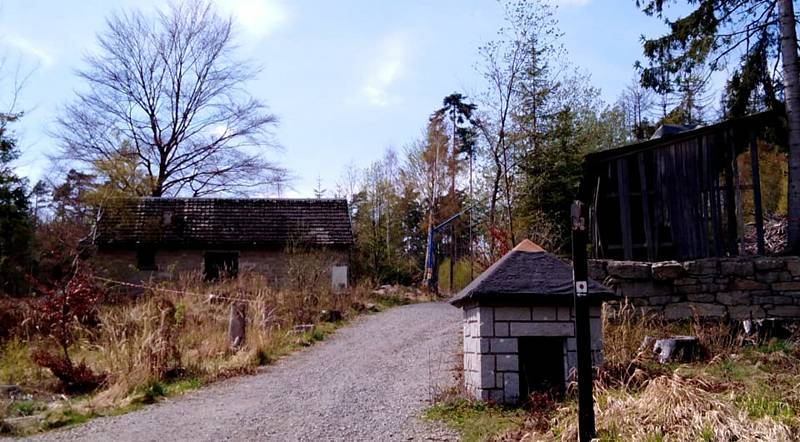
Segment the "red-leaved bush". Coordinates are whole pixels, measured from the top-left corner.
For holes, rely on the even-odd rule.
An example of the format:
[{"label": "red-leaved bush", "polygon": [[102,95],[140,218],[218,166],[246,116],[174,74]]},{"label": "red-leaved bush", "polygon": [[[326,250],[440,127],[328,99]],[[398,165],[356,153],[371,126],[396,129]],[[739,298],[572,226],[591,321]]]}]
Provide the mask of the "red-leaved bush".
[{"label": "red-leaved bush", "polygon": [[86,392],[96,388],[105,380],[105,375],[95,375],[83,361],[76,365],[72,362],[68,350],[75,340],[77,328],[84,326],[97,324],[97,306],[102,298],[103,290],[93,282],[90,274],[86,269],[79,268],[60,289],[44,289],[44,296],[36,304],[36,325],[38,330],[52,338],[59,345],[61,352],[60,356],[40,349],[32,355],[37,364],[50,370],[62,383],[65,390],[72,392]]}]

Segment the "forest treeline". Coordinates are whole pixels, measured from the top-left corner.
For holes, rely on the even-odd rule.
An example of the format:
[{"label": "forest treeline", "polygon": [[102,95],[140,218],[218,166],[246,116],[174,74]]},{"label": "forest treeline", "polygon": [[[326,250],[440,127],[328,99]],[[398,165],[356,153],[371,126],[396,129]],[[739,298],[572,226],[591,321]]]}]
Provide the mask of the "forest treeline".
[{"label": "forest treeline", "polygon": [[[418,284],[423,278],[430,229],[452,218],[453,222],[432,234],[440,285],[448,288],[451,274],[459,287],[525,237],[556,253],[565,253],[569,245],[567,213],[579,185],[583,157],[588,153],[648,139],[661,124],[693,126],[768,109],[784,110],[784,74],[777,68],[780,55],[777,0],[765,2],[722,2],[714,8],[701,8],[669,24],[666,35],[643,41],[644,60],[632,64],[630,82],[613,102],[604,102],[586,67],[572,62],[564,46],[552,2],[544,0],[510,0],[500,3],[505,21],[494,37],[475,50],[475,65],[484,82],[473,90],[448,93],[427,115],[419,115],[420,135],[403,147],[387,148],[381,158],[367,167],[347,166],[333,189],[316,188],[316,197],[340,197],[349,200],[354,231],[353,276],[374,283]],[[284,184],[288,173],[262,154],[253,154],[249,146],[271,146],[269,133],[276,120],[261,102],[247,94],[246,84],[256,73],[247,62],[235,59],[231,19],[218,15],[211,1],[187,0],[150,15],[135,11],[113,15],[98,38],[99,55],[88,57],[79,75],[86,85],[62,110],[53,133],[61,146],[53,164],[71,164],[73,169],[33,185],[15,173],[12,163],[20,151],[12,129],[22,113],[3,113],[0,124],[0,292],[29,293],[42,281],[56,282],[65,276],[88,246],[96,208],[117,197],[154,196],[254,195],[266,184]],[[713,90],[712,73],[720,71],[723,59],[733,68],[722,90]],[[635,2],[646,14],[664,18],[662,1]],[[786,174],[783,165],[775,173]]]}]

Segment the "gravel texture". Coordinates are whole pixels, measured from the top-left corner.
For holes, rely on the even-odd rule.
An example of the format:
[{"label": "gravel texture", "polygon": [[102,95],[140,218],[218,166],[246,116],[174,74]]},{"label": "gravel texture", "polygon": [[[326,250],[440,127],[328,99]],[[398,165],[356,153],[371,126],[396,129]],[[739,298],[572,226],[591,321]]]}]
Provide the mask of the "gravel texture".
[{"label": "gravel texture", "polygon": [[460,310],[444,303],[425,303],[399,307],[377,314],[359,318],[324,341],[275,363],[256,375],[227,380],[122,416],[98,418],[76,427],[40,435],[32,440],[162,441],[167,440],[315,440],[457,440],[455,433],[433,424],[421,421],[418,417],[437,390],[451,386],[460,335]]}]

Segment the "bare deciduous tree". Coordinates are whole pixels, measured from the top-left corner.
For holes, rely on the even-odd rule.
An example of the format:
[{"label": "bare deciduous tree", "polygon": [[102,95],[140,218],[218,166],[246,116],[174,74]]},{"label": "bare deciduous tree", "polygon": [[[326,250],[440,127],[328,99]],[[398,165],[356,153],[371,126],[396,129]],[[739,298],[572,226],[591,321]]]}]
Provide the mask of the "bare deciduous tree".
[{"label": "bare deciduous tree", "polygon": [[274,184],[284,179],[286,171],[263,158],[265,151],[275,148],[268,130],[278,122],[263,103],[247,94],[243,87],[258,72],[251,65],[235,58],[231,18],[221,17],[207,0],[183,0],[150,17],[138,11],[113,15],[107,22],[107,30],[98,36],[99,51],[86,57],[87,66],[77,74],[87,82],[87,88],[65,107],[59,121],[57,135],[63,143],[61,158],[79,162],[91,167],[99,161],[108,161],[118,156],[119,151],[126,142],[136,152],[138,166],[150,182],[148,191],[151,196],[174,195],[200,196],[220,192],[237,192]]}]

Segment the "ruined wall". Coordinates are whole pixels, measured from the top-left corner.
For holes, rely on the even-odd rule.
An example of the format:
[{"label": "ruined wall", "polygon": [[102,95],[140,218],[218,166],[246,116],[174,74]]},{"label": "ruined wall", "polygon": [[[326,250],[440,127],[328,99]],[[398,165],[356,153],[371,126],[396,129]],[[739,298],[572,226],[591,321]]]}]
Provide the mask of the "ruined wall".
[{"label": "ruined wall", "polygon": [[152,279],[170,279],[185,273],[196,273],[198,277],[202,277],[204,262],[204,252],[209,251],[234,251],[239,253],[239,273],[259,273],[267,277],[268,281],[276,285],[284,284],[290,275],[290,268],[294,266],[292,272],[311,272],[313,267],[321,267],[326,282],[331,280],[331,266],[349,266],[349,251],[342,250],[323,249],[309,253],[289,254],[280,250],[246,249],[242,250],[226,249],[183,248],[179,249],[160,249],[156,252],[155,259],[158,271],[141,271],[136,268],[137,256],[135,249],[118,249],[98,251],[95,261],[99,265],[107,269],[115,276],[130,281],[144,281]]},{"label": "ruined wall", "polygon": [[[574,331],[574,316],[571,306],[487,306],[474,304],[463,308],[463,322],[464,381],[467,392],[477,399],[510,404],[517,403],[520,398],[520,375],[518,337],[564,337],[563,351],[564,371],[566,378],[577,365],[576,342]],[[590,317],[593,357],[595,363],[602,361],[602,323],[600,317],[600,305],[590,307]]]},{"label": "ruined wall", "polygon": [[712,258],[680,263],[673,261],[655,263],[624,261],[592,260],[589,266],[590,277],[615,290],[617,294],[646,311],[663,314],[666,319],[680,319],[692,317],[695,313],[702,317],[741,319],[753,319],[771,317],[800,319],[800,257],[735,257],[731,258]]}]

